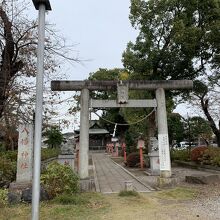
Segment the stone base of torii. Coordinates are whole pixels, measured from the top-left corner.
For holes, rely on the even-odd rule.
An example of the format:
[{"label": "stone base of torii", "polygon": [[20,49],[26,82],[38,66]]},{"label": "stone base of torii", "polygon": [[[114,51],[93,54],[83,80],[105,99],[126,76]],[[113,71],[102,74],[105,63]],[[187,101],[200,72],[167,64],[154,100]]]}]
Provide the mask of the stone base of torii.
[{"label": "stone base of torii", "polygon": [[[171,171],[171,167],[169,143],[168,133],[167,118],[165,94],[165,90],[192,89],[194,83],[190,80],[163,80],[155,81],[157,80],[149,81],[145,80],[127,81],[92,81],[86,80],[84,81],[52,81],[51,85],[52,91],[81,91],[81,98],[80,105],[81,109],[80,116],[80,138],[79,161],[79,174],[81,179],[88,178],[89,174],[88,170],[89,166],[89,118],[89,108],[96,108],[131,107],[157,107],[158,141],[160,164],[160,181],[170,183]],[[156,100],[128,100],[128,89],[133,90],[153,90],[156,94]],[[118,91],[118,97],[117,101],[113,100],[90,100],[90,91],[105,91],[110,90]]]}]

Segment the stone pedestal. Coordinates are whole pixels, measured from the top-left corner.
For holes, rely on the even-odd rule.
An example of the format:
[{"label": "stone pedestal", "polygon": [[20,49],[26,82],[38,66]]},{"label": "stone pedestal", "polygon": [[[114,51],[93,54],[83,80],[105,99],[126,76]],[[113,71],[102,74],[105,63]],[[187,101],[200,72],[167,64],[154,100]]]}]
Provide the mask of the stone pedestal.
[{"label": "stone pedestal", "polygon": [[23,191],[31,188],[32,187],[32,183],[30,182],[12,182],[9,187],[8,200],[10,204],[16,204],[21,202],[22,200],[22,193]]},{"label": "stone pedestal", "polygon": [[[31,203],[32,199],[32,183],[30,182],[12,182],[9,187],[8,200],[10,204],[16,204],[22,202],[26,202]],[[45,189],[41,186],[40,189],[40,201],[50,200],[48,194]]]},{"label": "stone pedestal", "polygon": [[127,181],[123,182],[125,183],[125,191],[133,191],[133,182],[131,181]]},{"label": "stone pedestal", "polygon": [[158,177],[157,180],[157,186],[161,188],[166,188],[175,187],[177,183],[177,178],[169,177],[170,178]]},{"label": "stone pedestal", "polygon": [[151,175],[156,175],[154,176],[160,175],[160,165],[159,156],[159,152],[157,151],[152,151],[152,152],[148,154],[150,159],[150,171]]},{"label": "stone pedestal", "polygon": [[58,156],[58,163],[65,165],[69,165],[74,172],[74,155],[73,154],[71,155],[62,155],[62,154]]}]

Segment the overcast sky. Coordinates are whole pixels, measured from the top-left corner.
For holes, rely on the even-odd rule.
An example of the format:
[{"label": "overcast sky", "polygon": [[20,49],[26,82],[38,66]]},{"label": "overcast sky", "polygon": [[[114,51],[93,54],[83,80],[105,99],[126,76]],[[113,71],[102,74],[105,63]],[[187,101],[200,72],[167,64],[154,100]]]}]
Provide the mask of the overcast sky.
[{"label": "overcast sky", "polygon": [[101,68],[107,68],[122,67],[121,59],[123,51],[126,49],[126,46],[129,41],[134,41],[138,33],[131,26],[129,19],[129,12],[130,0],[82,0],[78,1],[72,0],[65,0],[61,1],[55,0],[50,0],[52,11],[49,12],[46,18],[50,23],[54,23],[62,35],[67,39],[69,43],[76,44],[75,50],[81,60],[90,60],[83,62],[83,65],[77,64],[73,66],[69,66],[68,72],[70,73],[70,79],[75,80],[79,80],[87,78],[90,72],[94,72]]},{"label": "overcast sky", "polygon": [[[59,30],[60,34],[66,38],[69,44],[76,44],[75,48],[76,52],[75,54],[82,60],[89,60],[83,62],[83,64],[68,65],[67,62],[61,69],[66,73],[67,71],[70,80],[83,80],[89,77],[89,73],[97,71],[100,68],[119,68],[123,67],[121,60],[123,51],[126,49],[126,46],[129,41],[135,41],[138,32],[132,27],[129,20],[130,0],[82,0],[78,1],[72,0],[50,0],[52,10],[46,16],[47,23],[48,22],[56,25],[56,29]],[[33,18],[38,16],[38,12],[34,9],[33,5],[30,5],[30,13]],[[79,116],[77,116],[77,121],[79,122]],[[72,118],[71,121],[75,121]]]}]

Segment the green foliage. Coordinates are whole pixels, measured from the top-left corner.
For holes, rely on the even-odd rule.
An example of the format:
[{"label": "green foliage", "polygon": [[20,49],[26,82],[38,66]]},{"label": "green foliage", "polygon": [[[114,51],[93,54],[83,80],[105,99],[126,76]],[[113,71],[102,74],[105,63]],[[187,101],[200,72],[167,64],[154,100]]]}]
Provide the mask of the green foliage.
[{"label": "green foliage", "polygon": [[60,130],[58,129],[60,128],[55,127],[51,127],[50,129],[46,131],[44,135],[49,139],[46,141],[44,142],[49,145],[49,147],[53,148],[58,147],[60,146],[63,140],[63,136]]},{"label": "green foliage", "polygon": [[60,149],[56,148],[44,148],[46,149],[41,149],[41,159],[42,161],[50,158],[57,157],[59,155],[60,151]]},{"label": "green foliage", "polygon": [[134,147],[131,147],[135,145],[134,140],[134,138],[132,138],[132,132],[131,134],[130,129],[126,131],[125,136],[126,150],[127,154],[128,154],[134,151]]},{"label": "green foliage", "polygon": [[158,1],[154,0],[144,1],[146,0],[131,0],[130,16],[131,24],[140,31],[135,43],[129,43],[123,57],[124,66],[133,73],[136,79],[167,79],[168,76],[171,79],[192,79],[198,76],[198,74],[203,74],[204,66],[199,66],[196,62],[194,66],[193,59],[202,58],[203,61],[206,61],[214,67],[214,64],[218,63],[217,58],[220,47],[218,43],[220,41],[220,37],[217,33],[220,25],[220,10],[218,1],[213,0],[199,1],[194,1],[189,4],[188,1],[183,0],[179,1],[165,0]]},{"label": "green foliage", "polygon": [[[127,122],[125,116],[123,112],[120,108],[115,108],[111,109],[106,109],[103,112],[102,117],[105,120],[101,120],[101,126],[105,128],[112,133],[113,133],[115,124],[110,123],[106,122],[109,121],[122,124],[127,124]],[[118,68],[107,70],[109,69],[102,69],[100,68],[99,70],[93,73],[90,73],[89,80],[125,80],[130,75],[124,69],[120,69]],[[93,92],[91,93],[91,97],[97,99],[116,99],[117,97],[117,91],[101,91],[97,92]],[[124,134],[128,128],[128,126],[122,126],[118,125],[116,131],[116,136],[124,135]]]},{"label": "green foliage", "polygon": [[193,90],[194,88],[194,93],[198,96],[202,96],[202,95],[207,93],[208,91],[208,87],[202,82],[198,80],[194,80],[194,86]]},{"label": "green foliage", "polygon": [[171,159],[172,161],[176,160],[185,161],[190,161],[190,155],[189,150],[183,149],[185,150],[171,150],[170,155],[171,153]]},{"label": "green foliage", "polygon": [[141,196],[137,193],[139,192],[133,191],[126,191],[124,190],[119,192],[119,196],[124,197],[139,197]]},{"label": "green foliage", "polygon": [[178,143],[184,140],[185,135],[184,134],[184,123],[180,114],[176,113],[170,113],[172,114],[168,114],[168,118],[167,123],[168,121],[168,126],[169,140],[171,144],[172,144],[174,140]]},{"label": "green foliage", "polygon": [[16,177],[16,170],[17,152],[15,151],[7,151],[5,152],[1,152],[0,155],[0,188],[4,186],[8,187],[7,186],[12,182],[15,181]]},{"label": "green foliage", "polygon": [[19,152],[15,151],[4,151],[0,152],[0,158],[4,158],[8,160],[15,161],[17,161],[17,153]]},{"label": "green foliage", "polygon": [[197,140],[199,137],[203,139],[208,145],[209,140],[213,137],[212,136],[213,133],[208,121],[201,117],[193,117],[189,119],[190,127],[191,137],[195,140]]},{"label": "green foliage", "polygon": [[4,143],[0,143],[0,152],[4,152],[6,150],[5,145]]},{"label": "green foliage", "polygon": [[44,186],[50,197],[51,198],[53,198],[60,194],[67,193],[65,194],[70,194],[70,195],[78,192],[79,190],[79,178],[72,170],[69,166],[59,164],[58,162],[51,162],[53,163],[49,164],[47,168],[41,177],[41,182]]},{"label": "green foliage", "polygon": [[0,208],[1,208],[7,205],[8,203],[8,190],[6,189],[0,189]]},{"label": "green foliage", "polygon": [[199,160],[201,164],[208,165],[216,166],[220,167],[220,150],[219,148],[209,147],[207,148],[209,149],[206,149],[202,156]]},{"label": "green foliage", "polygon": [[73,205],[82,205],[87,204],[89,203],[89,199],[81,194],[76,194],[72,195],[68,194],[63,194],[61,195],[57,195],[59,196],[55,197],[53,201],[56,203],[66,205],[70,204]]},{"label": "green foliage", "polygon": [[203,156],[203,155],[208,148],[205,146],[201,146],[199,147],[193,148],[191,151],[190,157],[192,161],[197,162],[201,161],[200,160]]}]

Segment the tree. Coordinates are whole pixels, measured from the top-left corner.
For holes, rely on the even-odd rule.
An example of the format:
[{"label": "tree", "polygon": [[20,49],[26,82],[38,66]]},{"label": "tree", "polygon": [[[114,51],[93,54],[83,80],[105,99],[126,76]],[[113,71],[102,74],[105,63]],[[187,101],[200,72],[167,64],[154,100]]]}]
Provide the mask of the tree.
[{"label": "tree", "polygon": [[55,127],[51,127],[50,129],[46,131],[44,135],[44,136],[48,139],[44,142],[49,145],[50,148],[55,148],[60,146],[63,141],[63,139],[64,139],[62,134],[59,128]]},{"label": "tree", "polygon": [[210,140],[212,139],[212,135],[213,133],[211,127],[209,125],[208,120],[207,122],[204,118],[198,117],[193,117],[189,119],[190,126],[190,130],[191,134],[193,140],[198,140],[199,143],[200,138],[205,141],[206,145],[209,145]]},{"label": "tree", "polygon": [[[207,86],[207,93],[200,97],[200,105],[212,128],[214,133],[217,134],[219,129],[215,125],[213,117],[210,113],[208,104],[209,100],[209,93],[214,89],[213,85],[219,82],[219,71],[220,37],[219,33],[220,25],[220,2],[217,0],[194,0],[190,1],[182,0],[131,0],[130,20],[133,26],[140,31],[135,43],[128,43],[127,49],[123,54],[123,61],[125,68],[129,70],[134,79],[173,79],[197,79],[202,82]],[[220,135],[218,143],[220,147]],[[174,94],[179,94],[175,92]]]},{"label": "tree", "polygon": [[[10,132],[12,127],[17,127],[18,121],[29,122],[32,120],[35,100],[35,83],[37,56],[36,52],[37,44],[37,22],[28,18],[28,17],[25,13],[29,5],[26,0],[9,2],[1,1],[0,6],[0,115],[1,129],[5,128],[10,138]],[[57,79],[63,77],[63,75],[59,75],[57,70],[63,59],[69,59],[69,61],[79,61],[76,59],[68,56],[72,46],[67,48],[65,39],[59,36],[51,27],[47,28],[46,40],[45,49],[46,47],[45,56],[45,90],[47,94],[44,94],[45,100],[44,111],[48,113],[52,111],[51,105],[55,102],[56,93],[49,92],[49,82],[52,78]]]},{"label": "tree", "polygon": [[179,143],[185,139],[184,123],[183,119],[181,115],[177,113],[170,113],[169,115],[168,113],[168,118],[167,123],[168,121],[168,126],[169,140],[171,145],[175,143],[173,142],[176,141],[176,143]]},{"label": "tree", "polygon": [[[111,109],[103,109],[102,118],[105,120],[101,120],[101,124],[113,133],[115,124],[114,123],[127,124],[126,120],[120,108],[115,108]],[[94,73],[90,73],[89,80],[120,80],[123,78],[128,77],[128,73],[123,69],[116,68],[111,70],[105,69],[100,68],[99,70]],[[99,99],[116,99],[117,97],[117,92],[113,91],[103,91],[99,92],[95,91],[90,95],[94,98]],[[128,126],[122,126],[118,125],[116,131],[116,136],[120,136],[123,140],[124,139],[125,133],[128,128]],[[108,121],[112,122],[112,123],[106,122]]]},{"label": "tree", "polygon": [[194,91],[191,97],[191,103],[195,106],[200,106],[208,121],[208,123],[211,128],[213,133],[215,134],[218,146],[220,147],[220,124],[219,111],[218,109],[220,104],[219,99],[219,88],[217,88],[220,84],[215,79],[214,81],[210,80],[207,84],[203,82],[199,81],[195,81],[194,84]]},{"label": "tree", "polygon": [[[120,136],[121,141],[127,140],[126,136],[132,138],[134,142],[140,135],[141,132],[146,136],[149,141],[150,137],[155,135],[155,115],[153,109],[139,108],[115,108],[113,109],[103,109],[102,118],[105,120],[101,120],[102,125],[110,131],[114,130],[115,123],[117,123],[116,135]],[[130,73],[123,69],[119,69],[114,69],[109,70],[105,69],[100,69],[96,72],[90,74],[89,80],[126,80],[130,79]],[[116,99],[117,95],[116,91],[104,91],[98,92],[96,91],[91,94],[92,97],[98,99]],[[129,91],[129,99],[147,99],[152,97],[150,92],[146,91]],[[145,117],[151,112],[150,117]]]}]

